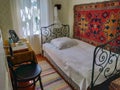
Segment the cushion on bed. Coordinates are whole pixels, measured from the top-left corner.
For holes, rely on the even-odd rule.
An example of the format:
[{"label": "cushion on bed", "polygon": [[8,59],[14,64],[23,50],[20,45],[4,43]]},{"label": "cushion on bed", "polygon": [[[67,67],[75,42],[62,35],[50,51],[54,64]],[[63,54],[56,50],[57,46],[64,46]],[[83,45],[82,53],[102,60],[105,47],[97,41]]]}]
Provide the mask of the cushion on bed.
[{"label": "cushion on bed", "polygon": [[51,44],[53,44],[56,48],[61,49],[69,48],[73,46],[78,44],[78,42],[73,39],[66,37],[60,37],[62,38],[58,38],[51,40]]}]

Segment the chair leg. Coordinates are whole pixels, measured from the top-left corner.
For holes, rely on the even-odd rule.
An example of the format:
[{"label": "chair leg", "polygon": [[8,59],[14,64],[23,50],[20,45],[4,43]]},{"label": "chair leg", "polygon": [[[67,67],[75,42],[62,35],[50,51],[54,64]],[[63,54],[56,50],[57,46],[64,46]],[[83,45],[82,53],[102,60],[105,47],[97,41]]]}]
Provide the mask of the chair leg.
[{"label": "chair leg", "polygon": [[14,90],[17,90],[17,81],[15,79],[14,84]]},{"label": "chair leg", "polygon": [[42,90],[44,90],[43,87],[41,80],[41,77],[39,75],[39,81],[41,89]]},{"label": "chair leg", "polygon": [[15,82],[12,78],[11,81],[12,84],[13,90],[15,89]]},{"label": "chair leg", "polygon": [[12,76],[11,75],[11,79],[13,90],[17,90],[17,84],[16,79]]},{"label": "chair leg", "polygon": [[35,79],[33,80],[34,86],[36,86]]}]

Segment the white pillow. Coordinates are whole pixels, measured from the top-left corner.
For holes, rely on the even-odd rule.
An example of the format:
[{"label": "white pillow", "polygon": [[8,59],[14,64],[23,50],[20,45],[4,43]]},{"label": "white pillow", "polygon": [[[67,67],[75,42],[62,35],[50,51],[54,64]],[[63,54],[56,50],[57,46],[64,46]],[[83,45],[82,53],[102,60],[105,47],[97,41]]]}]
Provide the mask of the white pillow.
[{"label": "white pillow", "polygon": [[56,48],[61,49],[69,48],[73,46],[78,44],[77,41],[76,41],[73,39],[71,39],[67,37],[60,37],[62,38],[58,38],[51,40],[51,42]]}]

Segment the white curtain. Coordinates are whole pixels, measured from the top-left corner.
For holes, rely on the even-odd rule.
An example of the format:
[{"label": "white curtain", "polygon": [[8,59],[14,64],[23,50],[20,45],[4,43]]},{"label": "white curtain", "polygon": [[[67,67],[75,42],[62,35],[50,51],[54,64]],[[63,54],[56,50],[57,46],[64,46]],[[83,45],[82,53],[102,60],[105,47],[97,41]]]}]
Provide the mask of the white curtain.
[{"label": "white curtain", "polygon": [[54,18],[53,13],[53,8],[54,8],[52,4],[52,0],[41,0],[40,4],[41,8],[41,27],[47,26],[51,24],[53,24],[53,16]]},{"label": "white curtain", "polygon": [[40,40],[40,30],[41,26],[47,26],[53,23],[53,12],[52,1],[50,0],[11,0],[11,6],[12,10],[13,22],[14,28],[19,36],[22,38],[27,38],[29,41],[33,49],[36,53],[37,54],[41,52],[40,49],[41,49]]},{"label": "white curtain", "polygon": [[[23,37],[28,39],[33,49],[37,54],[39,52],[35,50],[41,49],[40,48],[39,45],[40,47],[39,43],[36,43],[39,42],[40,42],[38,37],[40,30],[40,0],[19,0],[19,7],[20,5],[19,9],[20,19],[19,21],[21,22],[21,28],[20,33],[21,33]],[[38,45],[38,46],[35,45],[39,44]],[[37,39],[37,42],[36,41]]]}]

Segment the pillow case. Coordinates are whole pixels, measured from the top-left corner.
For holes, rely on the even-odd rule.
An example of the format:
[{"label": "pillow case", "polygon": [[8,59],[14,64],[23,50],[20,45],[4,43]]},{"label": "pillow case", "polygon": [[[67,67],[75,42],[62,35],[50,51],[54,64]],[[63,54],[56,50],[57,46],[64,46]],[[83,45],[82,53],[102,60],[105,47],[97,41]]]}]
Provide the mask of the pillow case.
[{"label": "pillow case", "polygon": [[51,40],[51,44],[53,44],[56,48],[61,49],[69,48],[73,46],[78,44],[78,42],[73,39],[66,37],[60,37],[62,38],[58,38]]}]

